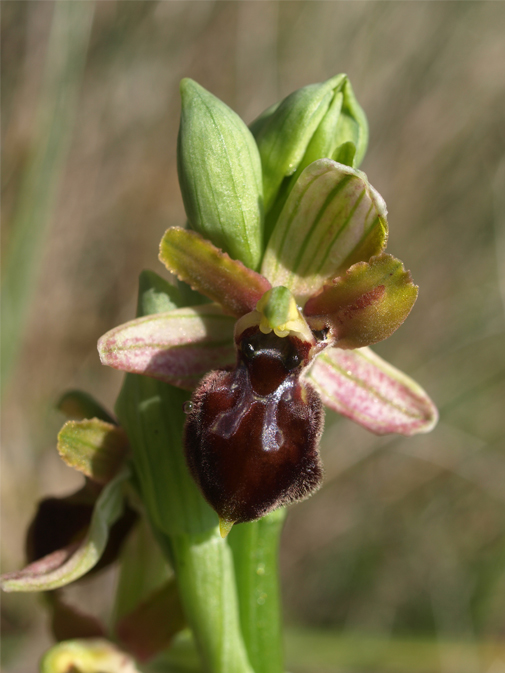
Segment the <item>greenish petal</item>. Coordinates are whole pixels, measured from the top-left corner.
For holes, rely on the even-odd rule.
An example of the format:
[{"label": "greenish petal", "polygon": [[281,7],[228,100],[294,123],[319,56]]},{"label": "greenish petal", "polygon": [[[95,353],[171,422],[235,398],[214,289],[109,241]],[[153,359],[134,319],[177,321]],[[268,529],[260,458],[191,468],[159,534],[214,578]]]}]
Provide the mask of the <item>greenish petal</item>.
[{"label": "greenish petal", "polygon": [[238,261],[232,259],[224,252],[196,233],[174,226],[166,231],[161,241],[159,258],[171,272],[194,289],[221,305],[227,313],[239,317],[254,309],[257,302],[271,286],[265,278]]},{"label": "greenish petal", "polygon": [[331,286],[325,287],[321,293],[309,299],[303,311],[312,330],[329,329],[330,336],[338,348],[359,348],[374,344],[387,338],[404,322],[417,298],[418,289],[412,281],[410,272],[405,271],[402,263],[390,255],[382,254],[370,259],[370,263],[360,262],[352,266],[345,275],[336,278]]}]

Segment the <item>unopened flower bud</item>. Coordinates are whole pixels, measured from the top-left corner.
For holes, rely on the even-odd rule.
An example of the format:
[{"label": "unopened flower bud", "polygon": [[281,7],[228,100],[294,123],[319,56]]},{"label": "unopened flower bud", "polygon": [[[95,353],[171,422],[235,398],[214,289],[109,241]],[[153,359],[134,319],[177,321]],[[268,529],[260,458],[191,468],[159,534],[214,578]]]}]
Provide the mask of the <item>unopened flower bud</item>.
[{"label": "unopened flower bud", "polygon": [[253,269],[258,267],[262,253],[263,229],[263,206],[261,162],[254,138],[244,122],[225,104],[191,79],[184,79],[181,83],[182,110],[178,142],[178,175],[186,213],[191,227],[220,248]]},{"label": "unopened flower bud", "polygon": [[357,167],[364,156],[368,139],[368,127],[365,114],[356,99],[347,76],[340,74],[322,83],[309,85],[292,93],[279,104],[270,108],[251,124],[251,129],[256,139],[262,160],[265,213],[273,212],[278,215],[288,195],[302,170],[317,159],[328,158]]}]

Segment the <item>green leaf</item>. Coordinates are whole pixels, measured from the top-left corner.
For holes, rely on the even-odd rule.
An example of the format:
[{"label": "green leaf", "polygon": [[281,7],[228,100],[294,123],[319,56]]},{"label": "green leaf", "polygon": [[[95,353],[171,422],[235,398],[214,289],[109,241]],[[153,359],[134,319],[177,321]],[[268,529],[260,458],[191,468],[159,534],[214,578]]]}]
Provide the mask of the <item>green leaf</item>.
[{"label": "green leaf", "polygon": [[123,486],[130,476],[130,470],[125,466],[121,471],[101,492],[96,502],[88,532],[82,541],[56,551],[38,560],[19,571],[12,572],[2,576],[0,586],[5,592],[18,591],[45,591],[55,589],[66,585],[80,578],[97,564],[107,544],[109,529],[119,518],[123,510]]},{"label": "green leaf", "polygon": [[386,245],[387,235],[386,206],[381,196],[370,186],[364,173],[328,159],[320,159],[306,168],[300,176],[287,201],[268,244],[262,266],[262,272],[274,286],[282,285],[291,290],[299,303],[304,304],[308,297],[319,291],[328,280],[340,275],[358,261],[368,261],[372,256],[380,253]]},{"label": "green leaf", "polygon": [[438,413],[436,407],[423,389],[412,379],[385,361],[368,348],[353,350],[343,350],[333,347],[325,350],[317,357],[312,367],[305,376],[320,393],[323,403],[332,410],[351,419],[378,435],[392,433],[410,435],[432,431],[438,420]]},{"label": "green leaf", "polygon": [[107,640],[101,639],[82,639],[65,641],[54,646],[45,654],[41,661],[40,668],[40,673],[141,673],[135,664],[133,659]]},{"label": "green leaf", "polygon": [[134,610],[136,606],[167,581],[173,574],[161,549],[153,534],[152,528],[146,516],[141,516],[122,547],[119,562],[120,569],[117,584],[114,607],[112,613],[111,623],[115,624],[123,617]]},{"label": "green leaf", "polygon": [[161,242],[159,258],[171,272],[194,289],[221,305],[226,313],[239,317],[254,309],[257,302],[271,286],[264,277],[248,268],[240,262],[233,259],[196,233],[176,227],[166,230]]},{"label": "green leaf", "polygon": [[112,479],[124,462],[128,451],[128,440],[123,430],[116,425],[95,418],[78,421],[68,421],[59,432],[57,448],[60,456],[67,465],[79,471],[94,481],[100,484],[106,484]]},{"label": "green leaf", "polygon": [[191,79],[183,79],[181,83],[182,110],[178,142],[178,169],[180,186],[190,226],[235,258],[240,260],[250,268],[257,268],[261,260],[263,240],[263,204],[261,170],[261,162],[254,138],[245,124],[229,107]]},{"label": "green leaf", "polygon": [[164,537],[160,539],[173,560],[181,599],[187,619],[195,635],[204,663],[204,670],[214,673],[254,673],[248,659],[240,628],[237,595],[231,549],[216,529],[204,535],[179,535],[171,537],[169,541]]},{"label": "green leaf", "polygon": [[[204,500],[188,471],[184,455],[183,440],[183,428],[186,418],[183,407],[189,400],[188,392],[149,377],[129,373],[125,379],[116,404],[116,413],[128,436],[132,450],[136,474],[139,480],[142,498],[151,520],[159,530],[167,534],[193,533],[200,534],[214,529],[217,525],[217,515]],[[154,308],[143,296],[150,291],[149,278],[143,276],[140,284],[138,308],[141,313],[147,308]],[[165,284],[168,302],[174,300],[168,283],[157,276],[155,280],[156,292],[163,293]],[[143,318],[148,320],[157,318],[157,313]],[[193,309],[181,309],[185,313]]]},{"label": "green leaf", "polygon": [[329,328],[331,337],[337,347],[345,349],[359,348],[374,344],[387,338],[404,322],[417,298],[418,288],[413,284],[410,272],[406,272],[401,262],[390,255],[383,254],[371,258],[369,263],[360,262],[352,266],[345,275],[337,278],[319,294],[309,299],[305,306],[304,311],[308,323],[313,330],[317,331]]}]

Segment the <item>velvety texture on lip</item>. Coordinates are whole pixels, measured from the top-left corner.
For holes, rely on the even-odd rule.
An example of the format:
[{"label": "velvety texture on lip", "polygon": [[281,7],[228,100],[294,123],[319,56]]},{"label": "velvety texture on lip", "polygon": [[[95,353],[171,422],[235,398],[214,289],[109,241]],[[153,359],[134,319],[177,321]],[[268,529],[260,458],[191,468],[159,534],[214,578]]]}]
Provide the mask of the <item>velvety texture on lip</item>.
[{"label": "velvety texture on lip", "polygon": [[237,366],[231,371],[214,371],[205,377],[194,394],[185,432],[186,455],[189,467],[203,494],[222,520],[233,522],[251,521],[284,504],[305,498],[318,488],[322,477],[318,446],[323,424],[323,409],[318,395],[310,385],[299,379],[306,356],[307,344],[293,337],[280,338],[272,334],[264,335],[254,328],[245,332],[239,344]]}]

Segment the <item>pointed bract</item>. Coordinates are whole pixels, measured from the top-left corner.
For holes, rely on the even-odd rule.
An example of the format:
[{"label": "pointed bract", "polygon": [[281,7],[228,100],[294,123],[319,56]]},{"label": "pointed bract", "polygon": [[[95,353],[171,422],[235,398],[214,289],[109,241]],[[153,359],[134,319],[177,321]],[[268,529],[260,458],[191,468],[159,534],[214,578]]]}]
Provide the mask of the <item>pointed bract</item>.
[{"label": "pointed bract", "polygon": [[368,348],[350,351],[333,348],[329,348],[317,357],[312,367],[306,376],[318,391],[324,404],[332,410],[349,418],[377,434],[396,433],[406,435],[429,432],[435,425],[438,419],[437,409],[426,393],[417,383],[381,358]]},{"label": "pointed bract", "polygon": [[364,174],[354,169],[327,159],[322,159],[314,162],[304,170],[288,198],[267,247],[261,271],[273,285],[282,285],[288,288],[302,305],[328,281],[341,274],[357,261],[367,261],[384,250],[387,238],[386,206],[382,198],[369,184]]},{"label": "pointed bract", "polygon": [[209,370],[226,366],[234,362],[235,354],[233,343],[234,318],[224,314],[220,306],[213,304],[206,304],[198,307],[190,307],[159,314],[155,314],[133,320],[118,327],[105,334],[98,342],[98,346],[101,362],[111,367],[132,373],[147,375],[188,390],[192,390],[198,382]]},{"label": "pointed bract", "polygon": [[159,258],[171,272],[194,289],[220,304],[227,313],[239,317],[254,309],[256,304],[266,291],[271,288],[271,284],[261,275],[244,266],[241,262],[231,259],[228,255],[194,232],[175,227],[167,230],[161,241]]}]

